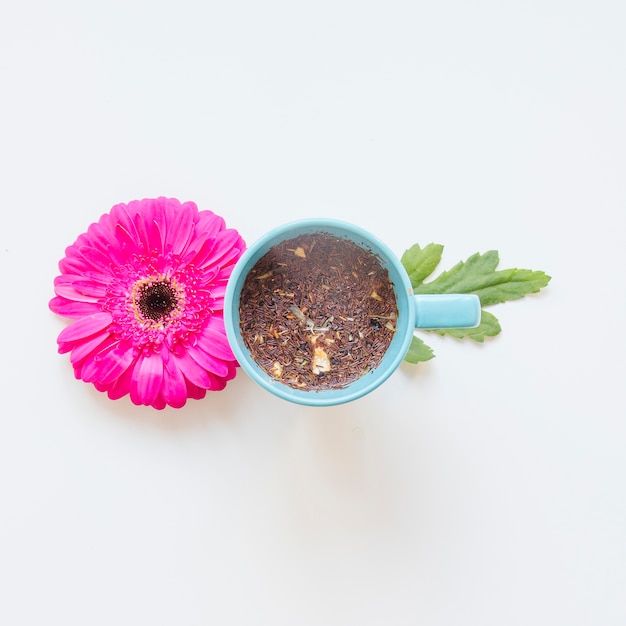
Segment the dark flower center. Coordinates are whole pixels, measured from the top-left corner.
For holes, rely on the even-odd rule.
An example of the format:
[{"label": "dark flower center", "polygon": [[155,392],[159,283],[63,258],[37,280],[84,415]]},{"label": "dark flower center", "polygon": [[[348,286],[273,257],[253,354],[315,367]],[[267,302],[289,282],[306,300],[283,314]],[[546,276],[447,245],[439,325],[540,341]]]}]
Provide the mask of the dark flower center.
[{"label": "dark flower center", "polygon": [[142,315],[146,318],[156,321],[160,320],[174,310],[177,306],[178,302],[175,291],[169,283],[165,282],[159,282],[144,286],[137,301],[137,305]]}]

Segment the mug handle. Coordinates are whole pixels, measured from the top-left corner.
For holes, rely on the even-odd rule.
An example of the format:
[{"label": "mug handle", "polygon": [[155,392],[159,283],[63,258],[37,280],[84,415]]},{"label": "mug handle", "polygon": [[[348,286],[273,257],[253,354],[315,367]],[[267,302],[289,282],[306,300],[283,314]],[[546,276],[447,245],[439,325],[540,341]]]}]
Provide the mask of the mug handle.
[{"label": "mug handle", "polygon": [[416,312],[415,327],[426,329],[449,328],[472,328],[478,326],[481,320],[481,310],[479,297],[474,294],[414,294]]}]

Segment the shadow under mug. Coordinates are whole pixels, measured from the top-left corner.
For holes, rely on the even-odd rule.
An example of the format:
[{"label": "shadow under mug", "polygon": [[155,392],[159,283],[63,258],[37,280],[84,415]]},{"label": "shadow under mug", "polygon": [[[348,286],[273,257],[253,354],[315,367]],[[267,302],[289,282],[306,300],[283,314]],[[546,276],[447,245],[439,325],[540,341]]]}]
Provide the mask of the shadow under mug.
[{"label": "shadow under mug", "polygon": [[[229,279],[225,296],[224,316],[227,335],[233,352],[242,369],[256,382],[271,393],[283,399],[303,405],[320,406],[336,405],[355,400],[372,391],[384,382],[400,365],[407,353],[416,328],[472,328],[480,323],[481,312],[479,298],[473,294],[454,294],[428,295],[414,294],[407,272],[396,255],[382,242],[362,228],[352,224],[332,219],[314,218],[285,224],[270,231],[248,248],[238,261]],[[259,259],[280,243],[301,236],[315,233],[326,234],[351,241],[374,255],[387,272],[394,289],[398,314],[393,339],[378,365],[354,381],[341,388],[335,389],[311,390],[294,388],[270,375],[255,362],[243,339],[240,324],[240,301],[242,289],[247,276]]]}]

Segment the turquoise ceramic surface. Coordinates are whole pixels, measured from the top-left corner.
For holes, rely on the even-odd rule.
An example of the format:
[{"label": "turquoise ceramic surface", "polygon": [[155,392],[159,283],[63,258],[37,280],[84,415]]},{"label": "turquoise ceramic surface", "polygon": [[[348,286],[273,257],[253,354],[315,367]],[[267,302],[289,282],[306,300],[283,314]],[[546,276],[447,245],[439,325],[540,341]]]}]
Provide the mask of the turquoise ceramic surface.
[{"label": "turquoise ceramic surface", "polygon": [[[271,231],[254,243],[241,257],[235,267],[227,286],[224,311],[226,331],[233,351],[242,369],[264,388],[279,397],[300,404],[316,406],[336,405],[354,400],[370,392],[381,384],[397,369],[408,351],[415,328],[447,328],[476,327],[480,322],[480,303],[478,297],[472,294],[414,295],[409,278],[397,256],[382,242],[358,226],[331,219],[320,218],[299,221],[283,225]],[[395,289],[398,314],[395,334],[391,344],[378,367],[342,389],[315,391],[294,389],[270,376],[256,364],[246,347],[240,334],[239,299],[246,276],[258,260],[274,246],[283,240],[314,232],[322,232],[348,239],[377,255],[387,271]]]}]

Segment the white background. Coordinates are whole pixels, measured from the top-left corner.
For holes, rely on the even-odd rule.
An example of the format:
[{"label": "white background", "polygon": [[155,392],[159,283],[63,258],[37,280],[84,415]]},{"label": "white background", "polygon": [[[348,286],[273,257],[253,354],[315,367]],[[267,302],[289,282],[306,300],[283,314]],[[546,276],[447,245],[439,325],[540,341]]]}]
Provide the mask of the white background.
[{"label": "white background", "polygon": [[[9,626],[251,625],[614,626],[626,624],[626,414],[624,410],[626,142],[626,7],[622,1],[324,1],[34,1],[3,3],[0,21],[0,243],[2,339],[0,445],[0,623]],[[442,270],[477,251],[500,250],[502,267],[542,269],[554,278],[542,294],[491,308],[503,325],[502,335],[481,345],[424,335],[438,357],[417,367],[404,364],[381,388],[355,403],[321,410],[299,407],[268,395],[242,373],[223,392],[162,412],[109,399],[73,377],[68,357],[56,354],[56,336],[67,323],[47,310],[57,263],[70,243],[114,204],[160,194],[193,201],[224,216],[250,242],[284,221],[322,215],[356,222],[401,254],[411,244],[444,243]]]}]

